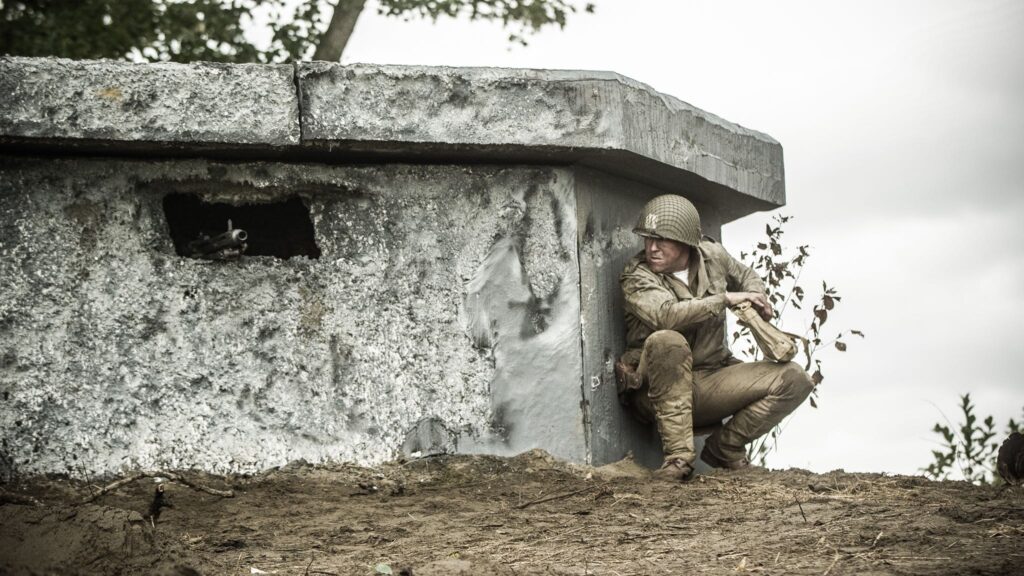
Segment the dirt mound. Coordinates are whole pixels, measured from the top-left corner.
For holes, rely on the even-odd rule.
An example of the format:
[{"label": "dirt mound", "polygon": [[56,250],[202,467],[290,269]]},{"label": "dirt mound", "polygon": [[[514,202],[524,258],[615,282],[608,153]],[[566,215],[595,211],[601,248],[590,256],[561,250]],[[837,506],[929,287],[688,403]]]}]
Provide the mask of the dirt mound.
[{"label": "dirt mound", "polygon": [[158,538],[155,526],[143,518],[139,512],[120,508],[87,504],[79,506],[48,504],[36,506],[9,505],[0,506],[0,547],[1,567],[12,572],[47,573],[57,570],[103,573],[112,573],[120,570],[125,558],[131,558],[136,565],[144,566],[156,563],[175,547],[157,543]]},{"label": "dirt mound", "polygon": [[282,574],[309,575],[357,575],[553,574],[596,575],[760,572],[768,574],[1024,574],[1024,488],[976,487],[958,482],[934,483],[921,478],[836,472],[819,475],[800,470],[715,473],[682,485],[652,482],[649,472],[629,460],[598,468],[566,464],[538,450],[514,457],[442,456],[367,468],[346,465],[312,466],[300,462],[253,477],[216,477],[187,473],[191,482],[235,490],[233,499],[194,490],[178,484],[166,484],[167,507],[155,523],[146,517],[154,496],[153,479],[138,480],[82,504],[96,488],[68,480],[33,478],[6,487],[0,506],[0,574],[156,574],[164,576]]}]

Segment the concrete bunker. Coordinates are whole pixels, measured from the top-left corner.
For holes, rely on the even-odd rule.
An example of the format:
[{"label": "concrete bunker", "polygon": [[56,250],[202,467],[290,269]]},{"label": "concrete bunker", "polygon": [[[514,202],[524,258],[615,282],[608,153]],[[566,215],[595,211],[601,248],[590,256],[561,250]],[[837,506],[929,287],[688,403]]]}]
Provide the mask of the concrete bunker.
[{"label": "concrete bunker", "polygon": [[[0,131],[0,378],[3,475],[60,472],[82,477],[153,466],[250,473],[294,460],[375,463],[406,453],[449,451],[511,454],[538,447],[571,461],[599,464],[619,459],[629,450],[651,465],[660,457],[655,434],[624,415],[617,402],[611,365],[624,346],[618,274],[639,245],[630,231],[638,208],[656,193],[682,193],[698,205],[706,232],[717,237],[722,223],[784,202],[782,150],[775,141],[612,73],[373,66],[301,63],[294,66],[158,65],[0,57]],[[226,265],[189,257],[188,242],[227,230],[227,220],[248,233],[246,255]]]}]

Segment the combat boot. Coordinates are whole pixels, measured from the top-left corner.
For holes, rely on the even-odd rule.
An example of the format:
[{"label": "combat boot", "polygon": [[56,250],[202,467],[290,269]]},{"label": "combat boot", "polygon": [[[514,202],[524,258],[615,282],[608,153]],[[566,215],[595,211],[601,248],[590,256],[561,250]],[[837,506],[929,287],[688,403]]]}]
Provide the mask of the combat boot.
[{"label": "combat boot", "polygon": [[640,388],[643,383],[643,379],[633,366],[625,363],[620,360],[615,363],[614,370],[617,382],[620,390],[635,390]]},{"label": "combat boot", "polygon": [[672,459],[664,462],[660,469],[659,469],[652,474],[658,480],[674,482],[686,482],[692,478],[694,471],[693,467],[689,464],[680,459]]},{"label": "combat boot", "polygon": [[712,442],[706,441],[699,458],[713,468],[722,468],[730,470],[739,470],[746,469],[751,467],[749,460],[745,457],[738,460],[728,460],[716,455],[714,451],[711,447]]}]

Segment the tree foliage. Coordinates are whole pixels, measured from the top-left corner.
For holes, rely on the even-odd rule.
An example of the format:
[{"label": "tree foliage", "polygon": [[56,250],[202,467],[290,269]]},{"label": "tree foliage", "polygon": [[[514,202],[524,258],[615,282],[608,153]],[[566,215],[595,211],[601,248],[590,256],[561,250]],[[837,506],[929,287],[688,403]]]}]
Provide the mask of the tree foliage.
[{"label": "tree foliage", "polygon": [[[564,28],[568,16],[578,10],[574,2],[562,0],[380,0],[380,13],[392,16],[401,16],[406,17],[412,15],[434,19],[444,16],[455,18],[465,16],[472,20],[483,20],[500,21],[507,28],[511,29],[509,41],[526,45],[526,36],[550,25],[556,25],[560,28]],[[594,4],[586,3],[583,7],[584,12],[594,12]]]},{"label": "tree foliage", "polygon": [[[803,353],[804,369],[808,371],[815,386],[809,399],[811,406],[817,408],[818,386],[825,378],[822,368],[821,352],[833,349],[843,353],[848,349],[847,341],[850,336],[864,337],[863,331],[852,329],[838,330],[831,339],[826,337],[824,327],[832,312],[842,299],[836,288],[823,281],[820,295],[808,314],[799,314],[805,310],[807,292],[801,283],[802,274],[810,253],[810,245],[800,245],[793,249],[787,249],[783,244],[784,227],[793,216],[775,215],[765,227],[765,236],[750,253],[740,252],[740,259],[761,276],[765,284],[767,296],[773,308],[773,324],[785,330],[784,315],[790,306],[805,323],[804,330],[789,330],[795,333],[802,333],[807,340]],[[762,355],[748,327],[738,326],[731,334],[731,345],[737,346],[741,355],[752,361],[761,360]],[[778,426],[748,447],[748,457],[764,465],[770,451],[776,447],[782,428]]]},{"label": "tree foliage", "polygon": [[[334,9],[362,11],[364,2],[311,0],[296,4],[287,0],[75,0],[7,0],[0,3],[0,53],[7,55],[83,58],[117,58],[150,61],[284,62],[310,58],[326,34]],[[549,26],[564,27],[568,16],[579,9],[571,0],[378,0],[378,12],[388,16],[410,18],[466,17],[471,20],[499,21],[510,30],[510,41],[525,44],[527,36]],[[246,37],[245,29],[265,20],[271,31],[271,45],[259,47]],[[593,5],[585,4],[582,10],[593,11]]]},{"label": "tree foliage", "polygon": [[[962,421],[957,425],[936,423],[932,431],[942,437],[940,449],[932,450],[933,462],[921,470],[925,476],[937,480],[946,480],[958,473],[964,480],[976,484],[987,484],[997,481],[998,477],[995,473],[997,456],[1000,444],[996,434],[994,418],[990,415],[981,420],[977,416],[969,392],[961,395],[960,409]],[[1015,432],[1020,433],[1024,432],[1024,415],[1019,423],[1012,418],[1007,422],[1006,437]]]},{"label": "tree foliage", "polygon": [[35,56],[59,56],[79,59],[94,58],[130,58],[149,61],[179,61],[258,62],[267,61],[267,57],[245,38],[243,28],[255,7],[263,2],[196,0],[187,2],[168,0],[80,0],[73,2],[61,0],[16,0],[4,2],[0,10],[0,52],[6,55]]}]

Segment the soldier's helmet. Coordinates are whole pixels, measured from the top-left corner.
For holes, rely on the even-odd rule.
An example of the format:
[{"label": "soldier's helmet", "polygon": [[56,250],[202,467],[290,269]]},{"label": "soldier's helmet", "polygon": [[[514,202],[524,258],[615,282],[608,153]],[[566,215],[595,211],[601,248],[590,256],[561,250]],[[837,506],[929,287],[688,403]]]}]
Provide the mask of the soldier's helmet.
[{"label": "soldier's helmet", "polygon": [[702,235],[699,216],[697,211],[693,204],[687,199],[677,195],[662,195],[651,200],[644,206],[633,232],[644,237],[673,240],[695,247],[699,245]]}]

